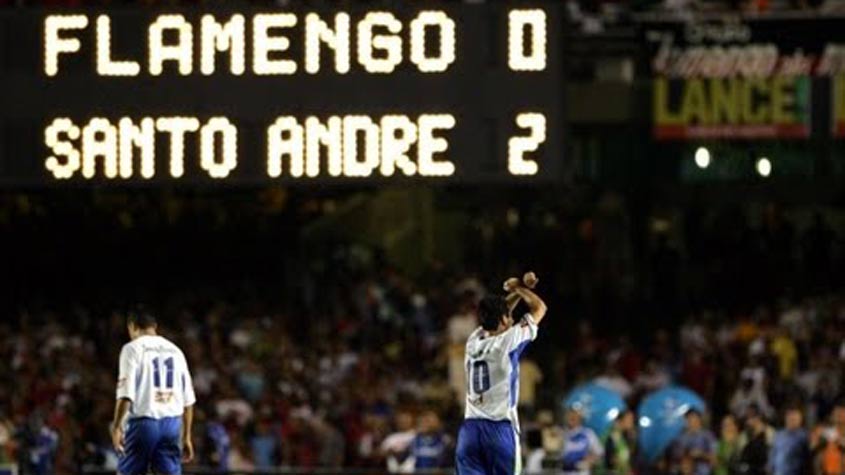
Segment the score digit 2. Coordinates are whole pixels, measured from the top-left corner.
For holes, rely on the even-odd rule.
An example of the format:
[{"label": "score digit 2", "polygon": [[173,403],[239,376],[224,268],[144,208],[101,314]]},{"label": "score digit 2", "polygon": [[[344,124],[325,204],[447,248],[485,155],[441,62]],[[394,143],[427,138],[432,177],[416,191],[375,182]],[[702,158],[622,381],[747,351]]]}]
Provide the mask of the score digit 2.
[{"label": "score digit 2", "polygon": [[508,169],[511,174],[519,176],[532,175],[536,175],[539,170],[539,166],[536,160],[525,157],[526,153],[535,152],[539,149],[539,146],[545,142],[547,138],[546,131],[547,123],[545,114],[534,112],[524,112],[517,115],[515,121],[518,128],[528,131],[525,135],[511,137],[508,142]]}]

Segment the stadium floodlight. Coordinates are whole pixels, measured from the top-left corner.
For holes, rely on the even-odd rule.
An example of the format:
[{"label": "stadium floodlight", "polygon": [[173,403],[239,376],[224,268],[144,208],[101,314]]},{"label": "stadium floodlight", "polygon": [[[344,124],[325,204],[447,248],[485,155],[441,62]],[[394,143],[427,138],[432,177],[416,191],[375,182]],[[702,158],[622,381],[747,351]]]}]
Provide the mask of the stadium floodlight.
[{"label": "stadium floodlight", "polygon": [[772,165],[769,159],[765,157],[762,157],[757,160],[756,165],[756,170],[759,175],[763,177],[768,177],[771,173],[772,169]]},{"label": "stadium floodlight", "polygon": [[711,155],[709,149],[702,146],[697,148],[694,157],[695,162],[698,167],[702,169],[706,169],[709,165],[711,160]]}]

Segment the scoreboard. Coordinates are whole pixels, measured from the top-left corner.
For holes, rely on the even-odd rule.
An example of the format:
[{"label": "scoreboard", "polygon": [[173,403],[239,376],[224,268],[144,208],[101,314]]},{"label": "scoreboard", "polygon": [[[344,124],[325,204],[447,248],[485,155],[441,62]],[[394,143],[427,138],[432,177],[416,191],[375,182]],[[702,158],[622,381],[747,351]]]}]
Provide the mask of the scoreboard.
[{"label": "scoreboard", "polygon": [[0,12],[0,90],[5,97],[0,112],[0,185],[46,185],[64,183],[221,183],[244,184],[412,180],[466,183],[553,180],[560,174],[563,79],[559,43],[564,20],[556,4],[469,5],[410,2],[390,6],[310,4],[290,8],[154,9],[9,10]]}]

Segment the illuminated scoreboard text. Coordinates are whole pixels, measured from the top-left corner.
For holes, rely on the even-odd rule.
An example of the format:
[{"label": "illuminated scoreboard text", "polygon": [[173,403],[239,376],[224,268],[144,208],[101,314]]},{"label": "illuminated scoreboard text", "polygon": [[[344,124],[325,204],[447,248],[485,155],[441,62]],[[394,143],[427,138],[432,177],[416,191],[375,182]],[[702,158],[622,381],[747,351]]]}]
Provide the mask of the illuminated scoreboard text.
[{"label": "illuminated scoreboard text", "polygon": [[0,153],[0,183],[228,181],[235,183],[285,182],[404,177],[460,181],[553,179],[559,170],[562,84],[557,38],[562,21],[556,8],[519,6],[461,5],[424,8],[397,5],[397,9],[340,11],[328,8],[281,11],[158,11],[134,10],[35,12],[8,12],[0,16],[0,27],[27,44],[33,39],[37,47],[13,51],[14,44],[0,44],[4,53],[2,87],[21,100],[0,114],[5,146]]}]

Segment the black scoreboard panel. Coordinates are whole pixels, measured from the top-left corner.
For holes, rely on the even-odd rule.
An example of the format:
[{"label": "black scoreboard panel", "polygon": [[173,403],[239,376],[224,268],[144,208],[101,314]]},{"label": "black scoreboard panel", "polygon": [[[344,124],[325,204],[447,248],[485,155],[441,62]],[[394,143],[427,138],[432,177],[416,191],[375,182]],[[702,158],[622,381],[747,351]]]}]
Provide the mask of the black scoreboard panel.
[{"label": "black scoreboard panel", "polygon": [[220,183],[243,184],[411,180],[478,183],[554,180],[560,173],[562,82],[560,40],[563,18],[558,6],[521,4],[475,5],[421,3],[391,7],[359,6],[340,9],[326,5],[287,9],[117,9],[9,10],[0,12],[0,89],[4,97],[0,113],[0,182],[3,186],[78,183]]}]

